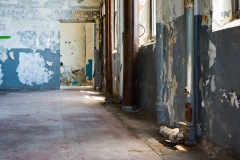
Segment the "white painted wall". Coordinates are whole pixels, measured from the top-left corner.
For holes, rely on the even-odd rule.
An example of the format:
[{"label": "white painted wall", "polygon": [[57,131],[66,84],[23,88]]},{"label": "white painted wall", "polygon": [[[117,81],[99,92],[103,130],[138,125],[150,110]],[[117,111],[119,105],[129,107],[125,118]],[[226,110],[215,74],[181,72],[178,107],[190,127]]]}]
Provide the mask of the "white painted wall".
[{"label": "white painted wall", "polygon": [[[140,23],[139,28],[139,36],[142,35],[139,39],[139,44],[140,46],[146,44],[151,41],[150,36],[150,0],[140,0],[139,3],[139,25]],[[145,30],[145,34],[144,32]]]},{"label": "white painted wall", "polygon": [[[73,81],[77,81],[79,85],[85,82],[85,76],[86,55],[86,35],[85,24],[83,23],[61,23],[60,28],[61,37],[60,54],[61,54],[60,61],[64,65],[60,66],[61,80],[61,85],[71,85]],[[79,70],[80,70],[78,74],[73,74],[73,72]]]},{"label": "white painted wall", "polygon": [[232,7],[231,0],[212,0],[213,11],[212,22],[212,30],[214,31],[228,23],[232,20]]}]

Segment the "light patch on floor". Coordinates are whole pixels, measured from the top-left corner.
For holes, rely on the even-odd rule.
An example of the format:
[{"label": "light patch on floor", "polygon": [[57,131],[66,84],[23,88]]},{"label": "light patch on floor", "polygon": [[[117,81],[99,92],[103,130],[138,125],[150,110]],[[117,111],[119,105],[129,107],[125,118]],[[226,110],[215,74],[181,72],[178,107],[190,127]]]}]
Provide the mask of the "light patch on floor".
[{"label": "light patch on floor", "polygon": [[180,151],[185,152],[187,152],[187,150],[184,146],[180,145],[176,145],[175,148]]},{"label": "light patch on floor", "polygon": [[40,54],[41,53],[28,53],[20,52],[19,57],[19,66],[18,64],[17,70],[18,76],[21,83],[31,86],[33,86],[34,83],[38,85],[41,85],[45,83],[48,83],[51,78],[52,74],[54,74],[54,72],[50,71],[46,68],[45,67],[45,62],[43,58]]}]

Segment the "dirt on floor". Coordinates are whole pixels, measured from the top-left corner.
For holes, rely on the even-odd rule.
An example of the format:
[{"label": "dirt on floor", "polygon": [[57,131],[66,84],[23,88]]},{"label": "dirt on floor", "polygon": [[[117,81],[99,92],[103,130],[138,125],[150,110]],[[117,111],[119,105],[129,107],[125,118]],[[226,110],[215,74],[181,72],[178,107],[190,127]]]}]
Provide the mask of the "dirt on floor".
[{"label": "dirt on floor", "polygon": [[170,143],[163,138],[159,132],[159,127],[152,121],[146,118],[145,118],[144,114],[140,112],[136,113],[129,113],[123,112],[120,104],[112,104],[110,105],[102,104],[106,110],[115,115],[115,117],[119,119],[136,137],[140,139],[155,151],[159,155],[166,160],[240,160],[240,155],[230,150],[220,146],[212,143],[205,140],[198,144],[193,146],[188,146]]}]

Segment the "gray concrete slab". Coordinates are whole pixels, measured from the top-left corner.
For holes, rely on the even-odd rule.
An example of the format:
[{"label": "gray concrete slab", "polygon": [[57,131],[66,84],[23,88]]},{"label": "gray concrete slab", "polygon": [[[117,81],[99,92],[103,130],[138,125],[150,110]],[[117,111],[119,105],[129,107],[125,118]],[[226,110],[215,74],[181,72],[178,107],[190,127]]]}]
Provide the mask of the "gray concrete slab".
[{"label": "gray concrete slab", "polygon": [[117,159],[121,160],[130,159],[146,159],[159,160],[163,159],[156,152],[140,139],[117,118],[103,107],[99,103],[105,99],[96,92],[92,91],[89,87],[87,88],[74,88],[62,90],[46,91],[24,92],[0,92],[0,160],[72,160],[91,159],[95,160],[108,159]]}]

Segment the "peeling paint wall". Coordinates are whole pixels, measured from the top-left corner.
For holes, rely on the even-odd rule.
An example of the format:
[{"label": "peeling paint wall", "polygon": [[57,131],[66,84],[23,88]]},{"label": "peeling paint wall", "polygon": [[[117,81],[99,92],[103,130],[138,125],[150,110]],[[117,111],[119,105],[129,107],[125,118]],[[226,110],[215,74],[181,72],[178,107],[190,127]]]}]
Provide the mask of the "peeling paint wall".
[{"label": "peeling paint wall", "polygon": [[238,63],[239,55],[239,35],[240,37],[239,27],[226,29],[221,31],[215,32],[211,32],[211,26],[200,26],[200,41],[201,41],[199,54],[200,56],[201,73],[200,78],[201,86],[200,90],[201,94],[201,110],[203,122],[203,126],[202,127],[205,134],[208,138],[220,144],[235,150],[235,151],[240,152],[239,148],[240,144],[238,140],[238,134],[240,130],[238,130],[240,118],[239,117],[240,112],[239,107],[239,86],[240,84],[238,80],[239,70],[239,61]]},{"label": "peeling paint wall", "polygon": [[45,62],[40,53],[26,53],[20,52],[19,55],[19,64],[16,71],[17,71],[20,82],[27,85],[32,86],[33,86],[33,83],[40,85],[44,83],[48,83],[54,73],[53,71],[49,71],[46,67],[45,69]]},{"label": "peeling paint wall", "polygon": [[[232,149],[240,153],[240,140],[239,135],[240,131],[239,127],[240,117],[240,84],[239,77],[240,73],[239,62],[240,56],[239,52],[240,48],[240,27],[228,28],[224,30],[214,31],[212,25],[217,22],[214,19],[217,14],[221,17],[229,18],[228,13],[218,13],[214,13],[214,9],[220,5],[224,7],[226,12],[230,11],[229,4],[224,4],[231,2],[208,0],[195,0],[195,26],[199,36],[194,40],[198,40],[198,44],[195,44],[195,54],[197,54],[198,62],[194,67],[198,67],[199,77],[199,94],[198,112],[196,122],[201,124],[202,134],[203,138]],[[185,85],[185,73],[184,71],[185,63],[184,59],[185,55],[185,21],[183,0],[171,0],[169,1],[161,0],[157,2],[157,39],[155,44],[140,48],[138,60],[138,100],[140,109],[147,113],[148,116],[157,120],[158,124],[166,124],[173,127],[178,121],[185,121],[185,111],[184,107],[185,99],[184,91]]]},{"label": "peeling paint wall", "polygon": [[[86,65],[88,65],[89,69],[89,73],[87,74],[86,81],[88,81],[91,85],[93,82],[93,81],[94,67],[95,62],[94,61],[94,54],[95,40],[95,36],[94,38],[95,32],[95,24],[91,23],[87,23],[86,25],[85,23],[86,37]],[[91,64],[88,62],[92,62]]]},{"label": "peeling paint wall", "polygon": [[[239,107],[239,96],[240,84],[238,80],[239,78],[239,64],[238,59],[240,58],[239,51],[239,45],[240,27],[231,28],[227,28],[224,30],[215,31],[216,28],[226,24],[231,20],[232,14],[230,1],[217,1],[213,0],[211,1],[203,0],[200,4],[200,12],[198,16],[199,22],[199,56],[200,80],[199,78],[200,88],[200,115],[202,122],[202,129],[205,137],[217,143],[234,150],[240,153],[239,128],[239,124],[240,120],[239,116],[240,112]],[[204,21],[208,20],[208,22]]]},{"label": "peeling paint wall", "polygon": [[[86,35],[85,24],[83,23],[61,23],[61,44],[60,55],[61,53],[60,61],[61,85],[72,85],[73,82],[75,86],[76,85],[83,85],[85,82],[85,75],[86,68],[85,66],[86,62],[85,63],[86,57]],[[71,30],[68,29],[71,28]]]},{"label": "peeling paint wall", "polygon": [[138,64],[139,105],[140,109],[145,111],[151,117],[155,119],[160,123],[168,124],[174,126],[177,121],[184,121],[184,99],[182,98],[184,95],[184,61],[185,49],[181,46],[185,46],[185,23],[183,5],[183,0],[175,0],[173,1],[157,1],[157,28],[156,43],[145,47],[141,47],[139,51]]},{"label": "peeling paint wall", "polygon": [[[59,54],[60,46],[60,22],[73,22],[93,20],[97,19],[99,16],[99,10],[100,0],[70,0],[72,1],[64,0],[31,0],[27,1],[23,0],[15,1],[0,1],[0,25],[4,27],[0,31],[0,35],[7,35],[11,36],[11,39],[0,40],[0,63],[2,66],[2,71],[3,75],[1,86],[0,84],[1,89],[38,89],[47,88],[58,89],[60,85],[60,52]],[[40,68],[46,68],[45,72],[55,73],[50,76],[49,80],[38,78],[46,74],[38,75],[25,83],[18,75],[17,71],[19,65],[23,67],[20,63],[23,64],[28,63],[22,61],[32,61],[29,59],[19,58],[22,51],[27,51],[26,54],[33,54],[33,56],[40,56],[45,63],[34,67]],[[11,72],[13,75],[9,76],[10,71],[5,68],[11,68]]]}]

